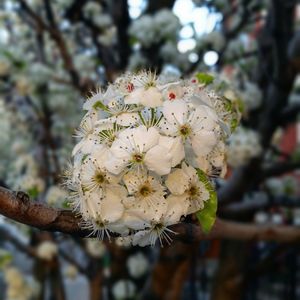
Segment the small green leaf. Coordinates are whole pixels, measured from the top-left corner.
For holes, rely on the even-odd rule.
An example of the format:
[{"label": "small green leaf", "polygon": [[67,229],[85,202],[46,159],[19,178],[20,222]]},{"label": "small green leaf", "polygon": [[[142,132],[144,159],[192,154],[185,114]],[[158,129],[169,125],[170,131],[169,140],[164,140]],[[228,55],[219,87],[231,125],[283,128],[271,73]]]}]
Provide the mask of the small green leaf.
[{"label": "small green leaf", "polygon": [[198,82],[203,84],[207,85],[211,84],[214,80],[214,77],[212,75],[205,73],[198,73],[197,72],[196,77],[198,80]]},{"label": "small green leaf", "polygon": [[214,188],[203,171],[199,169],[197,169],[197,173],[199,180],[203,183],[209,192],[210,196],[208,200],[206,202],[205,200],[204,208],[196,213],[197,218],[199,222],[204,233],[209,233],[216,220],[217,202],[217,196],[216,192]]},{"label": "small green leaf", "polygon": [[71,208],[70,202],[67,200],[65,200],[62,204],[62,208],[66,208],[67,209]]},{"label": "small green leaf", "polygon": [[100,109],[104,111],[109,111],[109,110],[100,100],[96,102],[95,102],[93,106],[94,109],[96,110]]},{"label": "small green leaf", "polygon": [[27,194],[28,192],[28,194],[31,198],[35,198],[38,197],[39,193],[39,191],[37,187],[35,186],[31,187],[33,188],[28,189]]},{"label": "small green leaf", "polygon": [[11,262],[13,257],[12,254],[5,250],[1,249],[0,250],[0,269],[4,268],[5,266]]},{"label": "small green leaf", "polygon": [[230,128],[232,133],[235,129],[236,129],[239,124],[239,121],[235,118],[234,117],[231,121]]}]

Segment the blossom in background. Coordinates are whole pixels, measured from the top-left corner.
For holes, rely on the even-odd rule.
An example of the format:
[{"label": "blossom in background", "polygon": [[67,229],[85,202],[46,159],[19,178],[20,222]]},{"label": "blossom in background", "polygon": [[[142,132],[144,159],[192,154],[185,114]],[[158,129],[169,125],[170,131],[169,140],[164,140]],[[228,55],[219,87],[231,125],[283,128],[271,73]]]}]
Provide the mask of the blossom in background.
[{"label": "blossom in background", "polygon": [[4,76],[8,74],[10,70],[11,66],[9,61],[8,60],[4,58],[0,58],[0,76]]},{"label": "blossom in background", "polygon": [[67,191],[62,188],[58,186],[51,186],[47,191],[46,197],[46,201],[50,206],[54,206],[56,205],[61,206],[67,198],[68,194]]},{"label": "blossom in background", "polygon": [[129,34],[135,38],[136,38],[139,43],[146,48],[151,46],[153,44],[157,44],[163,40],[172,39],[176,38],[181,26],[178,17],[174,15],[172,11],[167,9],[163,9],[152,15],[144,15],[139,18],[133,22],[129,29]]},{"label": "blossom in background", "polygon": [[225,154],[225,140],[232,130],[233,111],[225,98],[213,92],[201,79],[205,75],[181,81],[176,77],[157,77],[155,73],[141,72],[136,74],[127,73],[119,78],[104,91],[93,94],[83,106],[87,112],[80,125],[77,136],[79,140],[73,151],[74,163],[67,182],[73,192],[70,201],[76,211],[80,212],[83,218],[82,226],[93,231],[99,237],[110,236],[112,232],[120,234],[122,239],[126,238],[134,245],[154,245],[156,241],[171,243],[174,232],[167,227],[180,222],[181,218],[203,209],[210,196],[207,184],[199,180],[198,167],[208,176],[224,176],[226,171]]},{"label": "blossom in background", "polygon": [[7,286],[6,295],[6,299],[9,300],[29,300],[38,295],[39,286],[34,282],[33,281],[31,285],[28,279],[27,281],[24,276],[17,268],[13,267],[8,267],[4,269],[4,279]]},{"label": "blossom in background", "polygon": [[67,266],[64,270],[64,275],[72,280],[74,280],[78,275],[78,268],[77,270],[76,266],[70,264],[70,265]]},{"label": "blossom in background", "polygon": [[295,177],[287,175],[284,175],[286,176],[275,178],[277,177],[273,177],[269,178],[265,181],[265,185],[268,190],[272,195],[277,196],[288,195],[290,196],[297,195],[298,189],[298,181]]},{"label": "blossom in background", "polygon": [[142,252],[139,252],[135,254],[130,256],[127,261],[127,266],[129,274],[134,278],[139,278],[144,275],[148,271],[149,267],[149,262],[148,260]]},{"label": "blossom in background", "polygon": [[48,261],[52,260],[58,253],[58,250],[57,246],[54,242],[50,241],[44,241],[38,245],[36,250],[37,254],[37,256],[41,259]]},{"label": "blossom in background", "polygon": [[136,287],[134,283],[132,281],[128,280],[118,280],[112,287],[112,293],[114,297],[114,299],[118,300],[122,300],[134,298],[134,297],[136,293]]},{"label": "blossom in background", "polygon": [[197,41],[197,48],[202,49],[212,49],[216,51],[221,51],[222,49],[225,45],[225,39],[222,33],[218,31],[212,31],[212,32],[205,34]]},{"label": "blossom in background", "polygon": [[86,249],[89,254],[93,257],[95,258],[99,258],[103,257],[106,251],[106,247],[104,243],[103,242],[96,239],[87,239],[86,242]]},{"label": "blossom in background", "polygon": [[246,110],[251,110],[256,109],[261,106],[262,100],[262,94],[260,90],[257,85],[249,81],[248,81],[244,83],[242,91],[240,92],[241,96],[241,98],[245,106]]},{"label": "blossom in background", "polygon": [[229,140],[229,144],[228,148],[227,155],[228,164],[233,167],[238,167],[246,164],[252,159],[259,156],[262,151],[262,147],[260,143],[260,139],[258,133],[253,130],[241,127],[239,127],[232,135]]}]

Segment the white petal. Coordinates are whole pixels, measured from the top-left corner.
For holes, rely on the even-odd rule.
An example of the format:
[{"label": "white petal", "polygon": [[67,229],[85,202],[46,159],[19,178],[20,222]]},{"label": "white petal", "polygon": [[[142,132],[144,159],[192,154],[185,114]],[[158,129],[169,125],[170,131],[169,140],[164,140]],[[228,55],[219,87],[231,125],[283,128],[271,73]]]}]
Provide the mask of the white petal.
[{"label": "white petal", "polygon": [[144,220],[136,215],[137,214],[131,214],[130,210],[127,210],[124,215],[122,219],[125,225],[129,228],[133,230],[142,230],[150,226],[150,225],[147,220]]},{"label": "white petal", "polygon": [[141,153],[146,151],[159,143],[159,136],[160,136],[156,128],[152,127],[151,127],[147,130],[148,129],[144,126],[140,126],[131,130],[134,130],[132,131],[133,137],[132,137],[135,148],[139,150]]},{"label": "white petal", "polygon": [[188,109],[186,102],[182,100],[176,100],[172,101],[165,101],[163,105],[163,112],[164,116],[169,123],[171,124],[175,124],[181,125],[185,123],[187,119]]},{"label": "white petal", "polygon": [[145,172],[141,171],[133,171],[129,172],[123,176],[123,180],[126,186],[129,193],[130,194],[134,194],[132,193],[137,192],[140,184],[141,183],[147,180],[147,176]]},{"label": "white petal", "polygon": [[199,105],[196,109],[190,116],[189,118],[189,122],[194,130],[194,129],[203,128],[206,130],[212,130],[216,125],[217,119],[217,115],[209,107],[204,105]]},{"label": "white petal", "polygon": [[139,123],[139,118],[138,113],[134,112],[128,113],[129,112],[124,112],[115,117],[116,121],[117,124],[123,126],[133,126]]},{"label": "white petal", "polygon": [[175,224],[179,222],[181,217],[182,216],[187,214],[188,205],[186,201],[185,195],[179,196],[170,195],[167,199],[168,206],[167,210],[167,214],[165,218],[166,225],[170,225]]},{"label": "white petal", "polygon": [[105,168],[110,172],[113,174],[117,175],[121,173],[126,167],[128,164],[128,160],[118,158],[110,154],[107,161],[104,164]]},{"label": "white petal", "polygon": [[[143,230],[145,231],[140,231],[134,234],[136,235],[133,236],[133,240],[132,242],[133,246],[140,245],[138,246],[144,247],[148,245],[153,245],[158,237],[156,233],[149,230]],[[151,239],[150,237],[152,234],[153,238]]]},{"label": "white petal", "polygon": [[94,192],[86,192],[82,198],[81,199],[82,203],[81,208],[81,213],[85,216],[89,218],[97,218],[101,210],[101,202],[102,200],[100,199],[102,195]]},{"label": "white petal", "polygon": [[144,91],[141,99],[141,103],[145,106],[153,108],[156,107],[161,106],[163,102],[162,101],[162,95],[156,87],[150,87]]},{"label": "white petal", "polygon": [[144,158],[144,161],[148,169],[155,172],[159,175],[165,175],[169,173],[171,168],[171,156],[168,152],[168,151],[165,147],[158,145],[156,145],[156,146],[150,149],[146,154]]},{"label": "white petal", "polygon": [[184,145],[181,138],[179,137],[174,137],[176,138],[171,137],[161,136],[158,144],[168,149],[168,153],[172,156],[171,165],[173,167],[174,167],[179,164],[183,159],[185,155],[184,149]]},{"label": "white petal", "polygon": [[124,102],[126,104],[140,104],[144,96],[144,89],[142,88],[138,88],[130,93],[129,95],[125,97]]},{"label": "white petal", "polygon": [[184,173],[182,169],[177,169],[170,174],[169,174],[166,181],[165,182],[166,185],[172,194],[177,195],[182,195],[185,191],[187,189],[188,183],[188,178],[186,174]]},{"label": "white petal", "polygon": [[190,138],[192,146],[193,149],[196,155],[196,156],[205,155],[212,151],[217,142],[217,139],[214,132],[210,131],[203,130],[201,131],[200,131],[196,134],[191,136]]},{"label": "white petal", "polygon": [[122,203],[120,195],[114,192],[109,189],[107,189],[106,196],[101,203],[101,217],[103,220],[107,220],[109,222],[115,222],[122,217],[124,211],[124,207]]}]

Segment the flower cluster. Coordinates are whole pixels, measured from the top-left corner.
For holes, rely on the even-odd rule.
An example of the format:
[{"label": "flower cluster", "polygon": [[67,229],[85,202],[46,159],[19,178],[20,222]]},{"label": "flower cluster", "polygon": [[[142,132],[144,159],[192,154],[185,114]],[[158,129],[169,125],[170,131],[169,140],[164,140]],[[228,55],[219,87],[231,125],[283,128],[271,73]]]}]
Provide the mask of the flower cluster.
[{"label": "flower cluster", "polygon": [[36,250],[37,254],[38,257],[43,260],[50,261],[57,255],[58,250],[57,246],[54,242],[50,241],[44,241],[38,245]]},{"label": "flower cluster", "polygon": [[205,34],[198,40],[198,47],[199,49],[210,48],[216,51],[221,51],[222,49],[225,45],[225,39],[222,33],[218,31],[212,31],[212,32]]},{"label": "flower cluster", "polygon": [[13,267],[9,267],[4,269],[4,276],[5,282],[7,286],[6,295],[6,299],[9,300],[26,300],[33,299],[33,297],[36,297],[38,293],[39,287],[36,282],[29,282],[25,277],[17,268]]},{"label": "flower cluster", "polygon": [[233,167],[238,167],[244,165],[249,162],[253,158],[254,158],[260,155],[262,151],[262,148],[260,142],[258,133],[255,131],[247,128],[239,127],[232,135],[229,141],[228,153],[227,154],[228,164]]},{"label": "flower cluster", "polygon": [[159,42],[163,40],[174,39],[179,31],[181,26],[178,18],[173,14],[171,10],[166,9],[162,9],[152,16],[153,15],[144,15],[140,18],[132,23],[129,29],[129,34],[135,38],[140,42],[143,47],[148,47]]},{"label": "flower cluster", "polygon": [[233,116],[228,100],[207,89],[204,82],[208,79],[203,73],[190,79],[166,82],[150,72],[143,72],[136,74],[126,74],[115,81],[105,92],[99,91],[87,100],[83,108],[87,111],[77,132],[80,141],[73,149],[74,163],[69,176],[68,184],[71,190],[71,199],[75,208],[83,216],[83,226],[93,230],[101,238],[114,232],[123,236],[130,236],[133,244],[143,246],[154,243],[158,239],[162,243],[163,239],[170,243],[169,235],[172,231],[167,227],[179,222],[182,217],[202,210],[210,197],[210,191],[207,186],[208,181],[199,180],[199,172],[211,176],[223,176],[226,170],[225,157],[225,140],[231,131]]},{"label": "flower cluster", "polygon": [[68,195],[66,190],[58,186],[54,185],[47,190],[46,197],[46,202],[51,206],[63,206],[64,202],[67,198],[67,194]]}]

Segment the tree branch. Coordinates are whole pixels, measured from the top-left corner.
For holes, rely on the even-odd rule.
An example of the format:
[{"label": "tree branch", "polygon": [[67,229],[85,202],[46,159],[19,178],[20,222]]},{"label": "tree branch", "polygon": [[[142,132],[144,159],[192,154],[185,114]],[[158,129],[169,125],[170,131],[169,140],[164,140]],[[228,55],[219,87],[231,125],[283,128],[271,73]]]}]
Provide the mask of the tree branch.
[{"label": "tree branch", "polygon": [[[50,231],[56,231],[77,236],[86,237],[90,232],[81,229],[79,225],[80,218],[70,211],[66,210],[59,210],[31,201],[28,196],[22,192],[13,192],[1,187],[0,190],[0,214],[18,222],[43,230]],[[300,240],[300,228],[289,226],[269,226],[263,227],[252,224],[245,224],[217,219],[212,231],[208,234],[203,233],[200,226],[186,223],[181,223],[169,227],[176,232],[174,239],[189,243],[203,240],[220,239],[253,240],[264,240],[282,242],[294,242]]]}]

